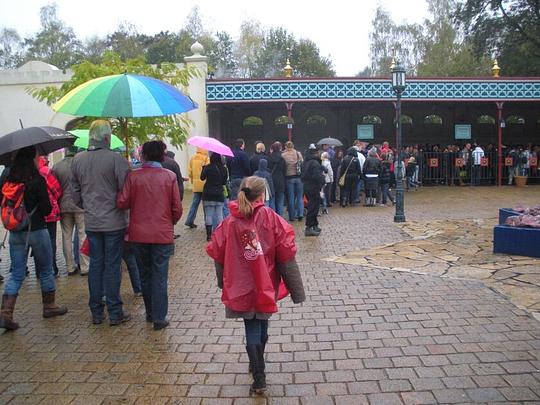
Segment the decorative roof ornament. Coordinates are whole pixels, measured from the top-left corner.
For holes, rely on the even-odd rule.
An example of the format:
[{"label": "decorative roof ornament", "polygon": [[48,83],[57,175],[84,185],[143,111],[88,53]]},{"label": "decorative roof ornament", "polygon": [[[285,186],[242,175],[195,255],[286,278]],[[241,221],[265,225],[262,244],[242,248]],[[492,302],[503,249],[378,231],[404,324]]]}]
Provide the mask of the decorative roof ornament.
[{"label": "decorative roof ornament", "polygon": [[293,69],[290,63],[290,62],[289,58],[287,58],[285,67],[284,67],[283,71],[286,78],[292,78],[293,76]]},{"label": "decorative roof ornament", "polygon": [[190,49],[194,57],[195,56],[200,56],[203,54],[204,50],[204,48],[202,44],[197,41],[196,42],[192,44]]},{"label": "decorative roof ornament", "polygon": [[394,55],[392,58],[392,59],[390,67],[390,70],[393,70],[396,66],[396,60]]},{"label": "decorative roof ornament", "polygon": [[500,74],[500,67],[499,67],[497,59],[494,59],[492,69],[492,74],[494,78],[498,78],[500,77],[499,72]]}]

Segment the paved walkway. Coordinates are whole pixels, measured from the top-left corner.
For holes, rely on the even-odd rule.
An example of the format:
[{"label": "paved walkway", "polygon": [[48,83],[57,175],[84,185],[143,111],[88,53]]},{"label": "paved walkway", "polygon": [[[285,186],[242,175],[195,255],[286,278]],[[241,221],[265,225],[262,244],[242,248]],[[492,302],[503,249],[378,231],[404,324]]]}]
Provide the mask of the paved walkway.
[{"label": "paved walkway", "polygon": [[[459,280],[341,263],[324,259],[407,239],[407,235],[392,223],[392,208],[335,208],[322,219],[323,234],[318,238],[298,237],[300,265],[309,299],[302,306],[295,306],[287,299],[271,322],[267,359],[269,391],[266,398],[248,398],[249,380],[243,342],[243,324],[224,318],[211,262],[203,252],[204,238],[202,227],[191,231],[178,226],[181,234],[170,270],[170,328],[155,333],[144,320],[142,299],[132,296],[128,277],[124,274],[123,295],[128,310],[135,316],[130,323],[117,327],[91,325],[87,305],[86,279],[79,277],[61,277],[58,288],[61,299],[71,310],[63,319],[44,320],[40,317],[39,290],[34,278],[27,280],[15,312],[22,329],[0,336],[0,403],[79,403],[87,405],[100,403],[257,404],[352,404],[540,402],[540,323],[503,296],[478,281]],[[498,206],[511,206],[519,202],[530,204],[540,201],[540,187],[530,187],[526,190],[486,188],[425,189],[406,194],[407,218],[412,221],[496,217]],[[298,233],[303,225],[295,223]]]}]

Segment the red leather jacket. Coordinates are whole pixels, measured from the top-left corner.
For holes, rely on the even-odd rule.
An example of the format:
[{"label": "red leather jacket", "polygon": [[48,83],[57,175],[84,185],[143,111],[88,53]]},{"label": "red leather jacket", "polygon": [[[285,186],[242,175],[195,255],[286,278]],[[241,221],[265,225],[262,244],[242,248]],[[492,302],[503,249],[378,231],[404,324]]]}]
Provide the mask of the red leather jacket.
[{"label": "red leather jacket", "polygon": [[127,175],[122,191],[117,195],[117,206],[121,209],[130,209],[130,214],[128,230],[128,238],[130,242],[159,244],[170,244],[174,243],[173,234],[173,228],[182,216],[182,208],[176,175],[170,171],[154,164],[144,164],[141,168],[133,170]]}]

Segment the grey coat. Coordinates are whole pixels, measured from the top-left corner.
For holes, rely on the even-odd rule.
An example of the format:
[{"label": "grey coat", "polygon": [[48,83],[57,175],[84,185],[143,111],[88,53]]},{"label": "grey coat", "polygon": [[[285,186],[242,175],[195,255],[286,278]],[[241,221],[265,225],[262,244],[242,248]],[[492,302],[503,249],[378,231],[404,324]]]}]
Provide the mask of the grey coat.
[{"label": "grey coat", "polygon": [[116,197],[118,192],[122,190],[129,167],[127,160],[119,154],[106,149],[101,148],[78,153],[73,159],[72,167],[73,181],[73,198],[75,203],[85,211],[85,230],[99,232],[107,232],[120,230],[127,227],[127,212],[116,207]]},{"label": "grey coat", "polygon": [[62,195],[59,202],[60,212],[63,213],[81,213],[84,211],[75,204],[73,196],[73,185],[72,187],[73,177],[71,167],[72,165],[73,157],[65,157],[65,158],[53,166],[52,171],[58,180],[62,189]]},{"label": "grey coat", "polygon": [[[278,272],[281,276],[286,286],[290,293],[293,303],[299,303],[304,302],[306,298],[302,279],[296,259],[294,259],[286,263],[276,263]],[[249,312],[238,312],[225,308],[226,318],[261,319],[266,320],[270,318],[272,314],[251,311]],[[221,290],[223,287],[223,267],[220,263],[214,262],[215,264],[216,274],[218,282],[218,286]]]}]

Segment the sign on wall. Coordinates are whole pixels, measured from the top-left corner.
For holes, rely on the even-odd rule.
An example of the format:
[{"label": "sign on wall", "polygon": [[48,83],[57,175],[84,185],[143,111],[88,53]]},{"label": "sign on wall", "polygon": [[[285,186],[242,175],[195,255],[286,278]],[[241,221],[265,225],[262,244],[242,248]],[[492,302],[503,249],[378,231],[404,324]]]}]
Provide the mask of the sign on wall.
[{"label": "sign on wall", "polygon": [[357,139],[368,139],[366,140],[374,139],[374,125],[370,124],[358,124],[357,127]]},{"label": "sign on wall", "polygon": [[455,127],[455,138],[456,140],[461,139],[471,139],[471,125],[469,124],[456,124]]}]

